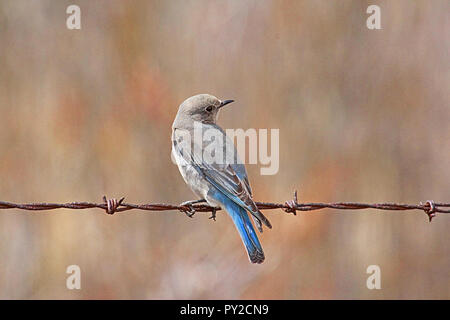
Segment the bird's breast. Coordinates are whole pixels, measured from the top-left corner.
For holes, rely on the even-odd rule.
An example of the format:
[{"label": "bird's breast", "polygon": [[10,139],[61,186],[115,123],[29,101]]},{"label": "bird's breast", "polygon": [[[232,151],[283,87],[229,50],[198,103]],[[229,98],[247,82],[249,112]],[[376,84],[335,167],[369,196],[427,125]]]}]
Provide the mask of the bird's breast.
[{"label": "bird's breast", "polygon": [[206,199],[209,189],[210,191],[211,186],[204,178],[196,169],[192,164],[185,160],[185,158],[179,153],[177,149],[173,147],[172,150],[173,156],[177,164],[179,170],[183,178],[186,183],[192,190],[196,194],[201,198]]}]

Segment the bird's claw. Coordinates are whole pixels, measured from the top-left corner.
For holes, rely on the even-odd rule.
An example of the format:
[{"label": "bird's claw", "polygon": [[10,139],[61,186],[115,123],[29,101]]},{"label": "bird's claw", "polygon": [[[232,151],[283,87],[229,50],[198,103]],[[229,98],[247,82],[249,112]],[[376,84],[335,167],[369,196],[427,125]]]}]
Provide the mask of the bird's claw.
[{"label": "bird's claw", "polygon": [[213,207],[211,214],[212,215],[208,218],[213,220],[216,221],[216,211],[218,211],[214,208]]},{"label": "bird's claw", "polygon": [[[180,210],[181,211],[185,213],[188,217],[193,218],[193,217],[196,212],[195,208],[194,208],[193,204],[198,203],[205,202],[204,198],[199,200],[196,200],[186,201],[180,204],[179,207],[181,207]],[[185,209],[186,208],[188,209]]]},{"label": "bird's claw", "polygon": [[183,207],[187,207],[189,209],[187,210],[182,210],[189,218],[193,218],[194,214],[195,216],[196,211],[192,204],[188,203],[184,203],[179,206]]}]

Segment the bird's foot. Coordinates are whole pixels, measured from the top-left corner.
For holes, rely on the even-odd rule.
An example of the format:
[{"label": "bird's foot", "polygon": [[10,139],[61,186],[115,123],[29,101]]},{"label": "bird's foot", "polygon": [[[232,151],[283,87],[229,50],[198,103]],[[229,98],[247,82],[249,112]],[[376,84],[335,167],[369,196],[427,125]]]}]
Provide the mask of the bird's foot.
[{"label": "bird's foot", "polygon": [[185,216],[188,216],[189,218],[193,218],[194,214],[195,216],[196,211],[193,207],[192,205],[185,205],[190,208],[189,209],[189,210],[182,211],[187,215]]},{"label": "bird's foot", "polygon": [[213,220],[216,221],[216,213],[217,209],[215,208],[213,208],[211,212],[211,216],[208,218]]},{"label": "bird's foot", "polygon": [[204,199],[199,199],[201,200],[196,200],[186,201],[180,204],[179,207],[185,207],[185,208],[179,210],[185,213],[188,217],[193,218],[193,217],[196,212],[195,208],[194,208],[193,204],[201,203],[207,201]]}]

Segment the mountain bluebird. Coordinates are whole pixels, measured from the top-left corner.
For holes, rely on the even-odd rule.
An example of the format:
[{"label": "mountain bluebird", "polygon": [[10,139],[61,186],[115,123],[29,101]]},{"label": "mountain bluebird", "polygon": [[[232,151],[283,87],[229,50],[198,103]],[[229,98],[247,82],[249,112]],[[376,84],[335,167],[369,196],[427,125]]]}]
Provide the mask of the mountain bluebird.
[{"label": "mountain bluebird", "polygon": [[[249,211],[259,231],[262,232],[262,222],[269,228],[273,228],[267,218],[259,211],[252,198],[252,193],[244,164],[239,160],[235,146],[222,129],[216,123],[218,111],[234,100],[226,100],[222,101],[211,95],[201,94],[189,98],[181,104],[172,126],[172,154],[185,181],[200,200],[183,202],[193,210],[192,204],[196,203],[205,202],[214,207],[218,206],[226,210],[232,219],[247,250],[249,258],[252,263],[262,263],[265,258],[263,250],[247,213]],[[196,130],[199,126],[202,130],[202,135],[199,140]],[[215,211],[211,217],[215,219]],[[207,140],[206,135],[212,136]]]}]

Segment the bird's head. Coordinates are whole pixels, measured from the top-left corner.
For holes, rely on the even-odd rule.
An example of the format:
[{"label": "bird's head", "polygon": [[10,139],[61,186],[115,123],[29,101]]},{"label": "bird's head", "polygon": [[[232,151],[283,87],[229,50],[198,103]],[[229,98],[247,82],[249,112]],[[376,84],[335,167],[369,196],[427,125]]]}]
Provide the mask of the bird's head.
[{"label": "bird's head", "polygon": [[174,128],[190,124],[194,122],[200,122],[206,124],[215,124],[217,119],[217,115],[220,109],[224,106],[234,101],[235,100],[220,100],[214,96],[207,94],[200,94],[191,97],[185,100],[179,107],[178,113],[174,123]]}]

